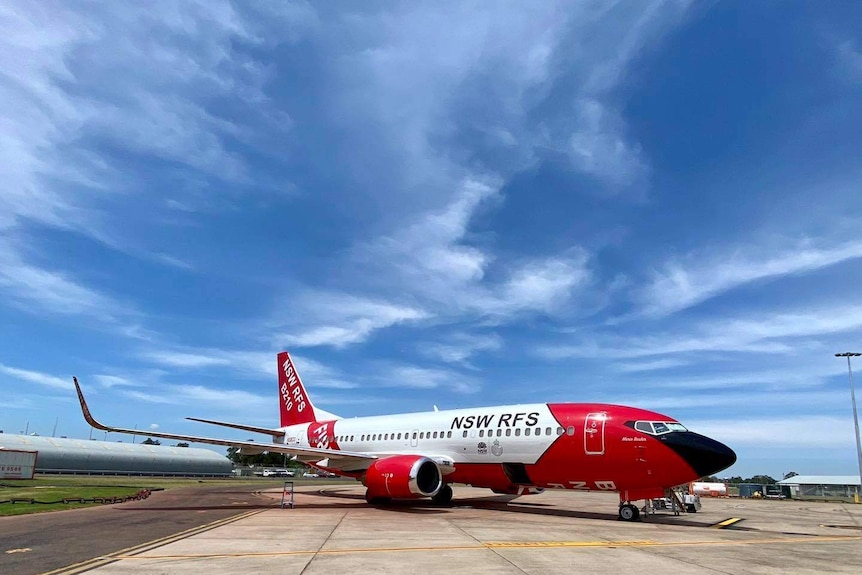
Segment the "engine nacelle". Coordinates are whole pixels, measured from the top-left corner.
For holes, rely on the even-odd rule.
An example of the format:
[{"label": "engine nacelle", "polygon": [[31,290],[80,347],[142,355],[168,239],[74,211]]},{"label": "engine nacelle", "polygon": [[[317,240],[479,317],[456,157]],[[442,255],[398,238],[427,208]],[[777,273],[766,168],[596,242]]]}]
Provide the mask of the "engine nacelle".
[{"label": "engine nacelle", "polygon": [[414,455],[397,455],[375,460],[365,472],[364,483],[368,489],[369,496],[375,498],[409,498],[432,497],[443,487],[442,476],[439,468],[435,462],[427,457]]}]

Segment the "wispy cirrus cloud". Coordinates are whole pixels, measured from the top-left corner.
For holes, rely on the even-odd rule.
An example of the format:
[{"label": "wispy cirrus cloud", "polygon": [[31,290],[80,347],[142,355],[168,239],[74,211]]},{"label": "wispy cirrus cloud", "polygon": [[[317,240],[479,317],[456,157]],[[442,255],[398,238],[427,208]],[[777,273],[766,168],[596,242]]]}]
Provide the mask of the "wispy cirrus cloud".
[{"label": "wispy cirrus cloud", "polygon": [[862,258],[862,242],[847,242],[826,246],[818,246],[809,240],[779,251],[762,249],[759,253],[741,247],[718,254],[693,254],[686,258],[687,263],[670,262],[654,273],[650,282],[641,289],[636,297],[641,314],[652,317],[662,316],[686,309],[737,287],[759,281],[774,279],[789,275],[806,273],[848,261]]},{"label": "wispy cirrus cloud", "polygon": [[[67,379],[60,378],[52,375],[36,371],[17,368],[0,364],[0,372],[9,378],[50,388],[67,390],[72,388],[72,384],[71,377]],[[15,388],[15,384],[8,386],[11,388]]]},{"label": "wispy cirrus cloud", "polygon": [[503,340],[498,334],[494,333],[475,334],[471,333],[456,333],[446,336],[440,341],[427,343],[420,345],[421,352],[428,356],[438,358],[444,362],[460,364],[470,368],[469,359],[478,353],[488,351],[494,351],[502,348]]},{"label": "wispy cirrus cloud", "polygon": [[691,430],[709,436],[733,446],[784,448],[788,449],[811,448],[827,449],[832,448],[851,448],[853,441],[852,422],[847,417],[835,417],[816,415],[801,415],[793,417],[769,417],[714,420],[707,419],[695,420],[685,423]]},{"label": "wispy cirrus cloud", "polygon": [[386,387],[392,387],[410,389],[440,389],[463,394],[469,394],[479,392],[482,386],[481,380],[473,376],[464,375],[450,369],[430,368],[404,364],[381,364],[379,369],[380,375],[376,376],[379,385]]},{"label": "wispy cirrus cloud", "polygon": [[639,333],[629,335],[609,334],[591,334],[573,343],[537,345],[537,353],[545,358],[586,357],[610,357],[633,358],[701,352],[775,353],[782,354],[793,352],[797,347],[799,338],[806,338],[851,332],[862,328],[862,313],[860,304],[842,303],[843,304],[806,309],[751,313],[739,318],[726,318],[696,322],[674,331]]},{"label": "wispy cirrus cloud", "polygon": [[[572,293],[584,288],[591,278],[588,252],[576,246],[559,255],[526,258],[514,263],[495,263],[493,253],[487,248],[471,243],[468,238],[470,221],[482,204],[499,195],[497,185],[475,180],[463,182],[459,196],[441,210],[423,214],[418,220],[390,234],[359,245],[350,253],[348,265],[362,270],[360,282],[354,285],[350,293],[307,290],[298,297],[290,308],[302,310],[290,314],[279,340],[293,346],[308,347],[324,345],[340,347],[365,341],[374,331],[397,325],[427,322],[454,323],[479,319],[506,322],[521,314],[549,313],[567,304]],[[413,304],[398,303],[396,293],[410,293]],[[488,273],[493,268],[501,278],[489,278]],[[360,296],[352,294],[364,292],[370,295]]]},{"label": "wispy cirrus cloud", "polygon": [[292,307],[303,311],[290,314],[285,323],[280,325],[281,334],[276,337],[278,341],[289,346],[301,347],[328,346],[338,348],[364,341],[375,331],[396,325],[418,321],[428,317],[427,312],[418,307],[336,292],[322,293],[309,291],[299,297]]}]

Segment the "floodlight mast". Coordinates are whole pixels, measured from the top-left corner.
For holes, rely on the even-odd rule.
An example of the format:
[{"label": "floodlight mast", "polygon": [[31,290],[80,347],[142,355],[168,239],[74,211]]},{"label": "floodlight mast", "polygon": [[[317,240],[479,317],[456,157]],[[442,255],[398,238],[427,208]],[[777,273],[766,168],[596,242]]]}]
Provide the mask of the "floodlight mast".
[{"label": "floodlight mast", "polygon": [[835,353],[835,357],[845,357],[847,361],[851,393],[851,399],[854,421],[858,464],[859,468],[860,486],[860,491],[857,491],[856,497],[856,501],[859,502],[862,489],[862,441],[860,441],[860,435],[855,394],[855,387],[850,358],[862,356],[862,353],[852,352]]}]

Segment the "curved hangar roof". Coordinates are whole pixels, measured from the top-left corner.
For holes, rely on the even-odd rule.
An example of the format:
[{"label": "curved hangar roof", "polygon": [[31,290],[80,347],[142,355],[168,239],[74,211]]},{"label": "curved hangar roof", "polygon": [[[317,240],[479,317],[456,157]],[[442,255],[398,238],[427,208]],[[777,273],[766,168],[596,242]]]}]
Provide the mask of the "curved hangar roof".
[{"label": "curved hangar roof", "polygon": [[230,475],[233,466],[229,459],[208,449],[175,447],[102,441],[0,434],[0,448],[37,451],[36,472],[59,473],[130,474],[165,475]]}]

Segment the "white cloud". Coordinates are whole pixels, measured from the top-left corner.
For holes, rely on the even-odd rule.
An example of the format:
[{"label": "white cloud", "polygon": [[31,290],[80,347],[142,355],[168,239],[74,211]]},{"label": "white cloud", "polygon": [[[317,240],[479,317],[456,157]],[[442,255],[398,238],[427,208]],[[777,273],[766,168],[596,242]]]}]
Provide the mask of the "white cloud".
[{"label": "white cloud", "polygon": [[802,448],[853,448],[853,425],[850,417],[833,417],[817,415],[808,416],[803,415],[795,417],[770,417],[742,419],[700,420],[684,422],[689,429],[723,442],[732,447],[765,447],[797,449]]},{"label": "white cloud", "polygon": [[838,67],[843,76],[855,82],[862,82],[862,52],[852,40],[848,40],[839,43],[836,50]]},{"label": "white cloud", "polygon": [[461,364],[469,367],[468,360],[478,352],[499,350],[504,343],[501,337],[494,333],[482,334],[456,333],[448,336],[445,340],[421,345],[421,351],[426,355],[438,358],[445,362]]},{"label": "white cloud", "polygon": [[463,394],[477,393],[481,388],[481,382],[473,377],[463,375],[451,370],[421,367],[410,365],[385,365],[384,372],[380,377],[381,385],[402,388],[427,389],[443,389]]},{"label": "white cloud", "polygon": [[46,313],[64,315],[87,315],[106,321],[112,320],[114,314],[121,313],[121,305],[110,297],[83,285],[60,271],[46,269],[30,263],[22,259],[20,251],[13,243],[4,241],[0,236],[0,292],[4,293],[8,299],[27,311],[35,313]]},{"label": "white cloud", "polygon": [[156,430],[160,428],[159,424],[153,423],[149,425],[149,428],[152,430]]},{"label": "white cloud", "polygon": [[408,322],[413,322],[427,318],[427,314],[423,309],[339,293],[316,293],[308,292],[292,304],[292,308],[303,311],[291,314],[277,339],[279,343],[297,347],[309,347],[326,345],[338,348],[365,341],[374,331]]},{"label": "white cloud", "polygon": [[621,372],[638,372],[664,370],[682,366],[688,364],[689,362],[677,359],[657,359],[659,360],[626,362],[615,365]]},{"label": "white cloud", "polygon": [[[599,357],[631,358],[700,352],[725,352],[782,354],[799,353],[799,346],[804,344],[806,351],[815,347],[822,348],[824,342],[815,339],[824,336],[850,333],[862,328],[862,303],[849,301],[836,306],[792,311],[750,313],[740,318],[710,319],[688,324],[678,330],[659,333],[643,333],[639,330],[628,329],[625,335],[585,335],[583,340],[567,343],[537,345],[536,351],[540,356],[551,359],[574,357],[594,358]],[[799,338],[814,338],[802,342]]]},{"label": "white cloud", "polygon": [[760,280],[774,279],[793,274],[801,274],[862,257],[862,242],[851,242],[825,247],[817,247],[808,240],[800,244],[776,253],[754,253],[749,249],[737,248],[721,254],[692,254],[687,259],[689,263],[667,262],[661,271],[657,271],[649,283],[640,290],[637,299],[642,314],[649,316],[664,316],[696,305],[704,301],[740,286]]},{"label": "white cloud", "polygon": [[121,390],[122,394],[131,398],[149,403],[176,405],[177,403],[191,405],[203,405],[213,408],[221,408],[227,410],[231,408],[248,412],[268,413],[274,409],[275,403],[275,393],[270,398],[240,390],[230,389],[216,389],[199,385],[163,385],[156,388],[150,388],[149,391]]},{"label": "white cloud", "polygon": [[102,386],[109,389],[113,387],[122,386],[135,386],[139,384],[126,377],[107,374],[97,374],[92,377]]},{"label": "white cloud", "polygon": [[847,392],[834,390],[802,391],[794,391],[790,389],[760,389],[750,385],[746,390],[727,392],[706,393],[701,390],[693,394],[694,388],[671,395],[661,395],[660,392],[641,397],[618,398],[613,401],[626,405],[635,405],[642,408],[675,413],[682,409],[708,408],[737,414],[748,410],[749,406],[769,406],[770,410],[797,411],[804,408],[821,412],[833,410],[844,406],[847,400]]},{"label": "white cloud", "polygon": [[67,379],[61,378],[40,372],[15,368],[0,364],[0,372],[11,378],[52,388],[67,390],[72,388],[71,376]]},{"label": "white cloud", "polygon": [[569,139],[570,155],[573,165],[580,171],[593,176],[607,183],[614,189],[620,189],[636,184],[643,185],[648,171],[648,167],[639,145],[627,142],[624,137],[623,122],[618,112],[609,110],[599,101],[592,99],[583,99],[575,105],[579,125]]}]

